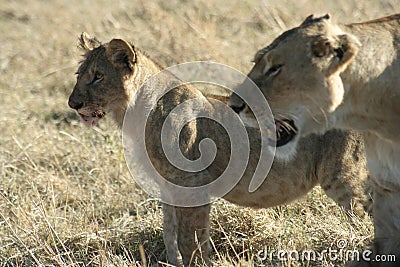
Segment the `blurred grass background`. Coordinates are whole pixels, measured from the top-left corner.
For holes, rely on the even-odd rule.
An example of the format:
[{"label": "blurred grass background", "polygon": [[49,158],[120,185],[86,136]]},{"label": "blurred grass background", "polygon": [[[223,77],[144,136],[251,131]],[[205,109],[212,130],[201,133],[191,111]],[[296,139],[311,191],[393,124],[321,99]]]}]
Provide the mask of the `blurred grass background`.
[{"label": "blurred grass background", "polygon": [[[304,0],[238,1],[191,1],[65,0],[50,1],[2,0],[0,4],[0,108],[0,266],[140,266],[139,245],[144,247],[148,265],[165,262],[165,252],[162,239],[161,210],[158,202],[149,198],[134,184],[124,164],[119,133],[110,119],[102,121],[101,125],[92,130],[84,128],[75,114],[67,105],[67,98],[72,90],[81,52],[77,47],[77,38],[82,31],[87,31],[105,42],[114,37],[130,40],[164,66],[195,60],[211,60],[229,65],[246,73],[250,68],[254,52],[266,45],[284,30],[297,25],[309,14],[331,13],[335,21],[346,23],[371,19],[399,12],[398,0],[364,0],[308,1]],[[266,210],[253,210],[236,206],[220,200],[212,209],[212,222],[213,260],[215,265],[332,266],[342,265],[344,260],[308,262],[257,261],[256,253],[267,245],[272,249],[302,250],[309,249],[320,251],[334,246],[339,239],[346,240],[349,249],[365,249],[371,240],[373,231],[370,218],[349,217],[317,188],[304,198],[290,205]]]}]

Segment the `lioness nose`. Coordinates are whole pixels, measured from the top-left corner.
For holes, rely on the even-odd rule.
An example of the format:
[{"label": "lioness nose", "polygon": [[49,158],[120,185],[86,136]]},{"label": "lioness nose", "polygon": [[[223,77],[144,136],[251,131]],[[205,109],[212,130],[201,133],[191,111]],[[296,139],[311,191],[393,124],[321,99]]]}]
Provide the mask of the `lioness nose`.
[{"label": "lioness nose", "polygon": [[231,108],[237,113],[241,112],[245,107],[245,104],[240,105],[242,106],[238,106],[230,105]]},{"label": "lioness nose", "polygon": [[75,109],[77,110],[81,108],[82,108],[83,104],[82,102],[75,102],[70,98],[69,97],[68,103],[69,107],[73,108],[71,109]]}]

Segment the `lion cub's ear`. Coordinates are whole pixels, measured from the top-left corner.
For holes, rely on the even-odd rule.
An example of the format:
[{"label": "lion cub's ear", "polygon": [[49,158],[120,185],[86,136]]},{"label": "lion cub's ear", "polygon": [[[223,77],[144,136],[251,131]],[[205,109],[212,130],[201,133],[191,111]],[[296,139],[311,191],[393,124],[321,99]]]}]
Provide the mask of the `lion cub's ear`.
[{"label": "lion cub's ear", "polygon": [[90,51],[100,46],[101,44],[101,42],[95,37],[90,36],[90,35],[83,31],[79,38],[79,47],[83,49],[86,52]]},{"label": "lion cub's ear", "polygon": [[359,49],[361,45],[357,38],[350,34],[344,34],[338,35],[332,38],[328,38],[324,36],[318,36],[311,46],[312,54],[316,57],[322,58],[329,55],[333,55],[335,60],[332,60],[329,67],[327,71],[328,75],[332,75],[336,73],[340,73],[344,71],[357,54]]},{"label": "lion cub's ear", "polygon": [[136,55],[134,51],[132,46],[127,42],[121,39],[112,39],[106,46],[106,54],[108,59],[118,68],[128,68],[129,72],[133,70],[133,66],[136,61]]}]

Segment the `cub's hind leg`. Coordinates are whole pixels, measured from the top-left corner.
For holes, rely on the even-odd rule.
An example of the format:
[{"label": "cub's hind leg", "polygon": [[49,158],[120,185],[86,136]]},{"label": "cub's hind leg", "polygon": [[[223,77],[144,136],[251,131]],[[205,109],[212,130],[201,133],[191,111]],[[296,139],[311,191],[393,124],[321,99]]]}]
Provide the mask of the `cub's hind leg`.
[{"label": "cub's hind leg", "polygon": [[317,169],[317,175],[321,186],[327,195],[346,210],[354,210],[358,215],[363,215],[365,211],[371,212],[372,208],[372,198],[371,200],[372,188],[370,185],[369,173],[366,164],[366,160],[364,152],[364,143],[362,135],[358,133],[335,130],[326,133],[323,137],[325,143],[332,143],[332,145],[324,146]]},{"label": "cub's hind leg", "polygon": [[363,216],[365,212],[372,213],[372,190],[368,183],[369,178],[362,176],[358,180],[354,180],[355,177],[349,177],[348,175],[336,174],[334,179],[332,176],[326,176],[322,182],[321,180],[321,188],[325,191],[326,195],[332,199],[340,206],[347,210],[352,211],[361,216]]}]

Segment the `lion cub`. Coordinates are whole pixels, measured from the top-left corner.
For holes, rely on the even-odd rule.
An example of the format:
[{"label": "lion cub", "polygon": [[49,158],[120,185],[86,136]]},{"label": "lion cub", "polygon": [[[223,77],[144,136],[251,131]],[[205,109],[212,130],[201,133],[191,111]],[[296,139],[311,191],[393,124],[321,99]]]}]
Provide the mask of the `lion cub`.
[{"label": "lion cub", "polygon": [[[249,163],[242,179],[224,198],[239,205],[258,208],[264,208],[285,204],[302,196],[311,190],[315,185],[320,184],[327,194],[346,209],[354,209],[358,212],[369,206],[369,198],[365,187],[368,176],[365,159],[363,155],[364,146],[361,136],[355,133],[338,131],[331,131],[322,136],[314,135],[301,139],[299,152],[290,164],[274,162],[268,178],[253,194],[248,192],[249,183],[258,161],[260,149],[260,133],[258,129],[248,127],[247,132],[249,136],[251,149]],[[91,126],[96,125],[100,119],[110,113],[121,128],[127,107],[135,93],[144,81],[162,69],[157,64],[133,45],[121,39],[114,39],[107,43],[101,44],[98,40],[83,33],[80,38],[80,45],[85,51],[84,59],[78,69],[77,81],[68,103],[70,107],[76,110],[86,125]],[[171,110],[184,101],[204,96],[196,87],[185,85],[171,91],[162,98],[153,109],[147,122],[151,132],[146,138],[147,151],[158,171],[168,179],[177,183],[191,181],[202,184],[209,182],[218,177],[229,160],[229,137],[224,130],[208,120],[200,119],[185,126],[181,132],[181,149],[188,158],[197,158],[199,143],[204,137],[211,138],[222,151],[218,152],[214,161],[207,169],[196,173],[185,173],[171,166],[161,149],[160,134],[163,123]],[[198,256],[195,260],[209,265],[209,220],[210,204],[198,207],[186,208],[163,204],[164,227],[163,231],[168,260],[171,264],[188,266],[191,262],[193,252]],[[208,99],[207,108],[212,111],[215,107]]]}]

